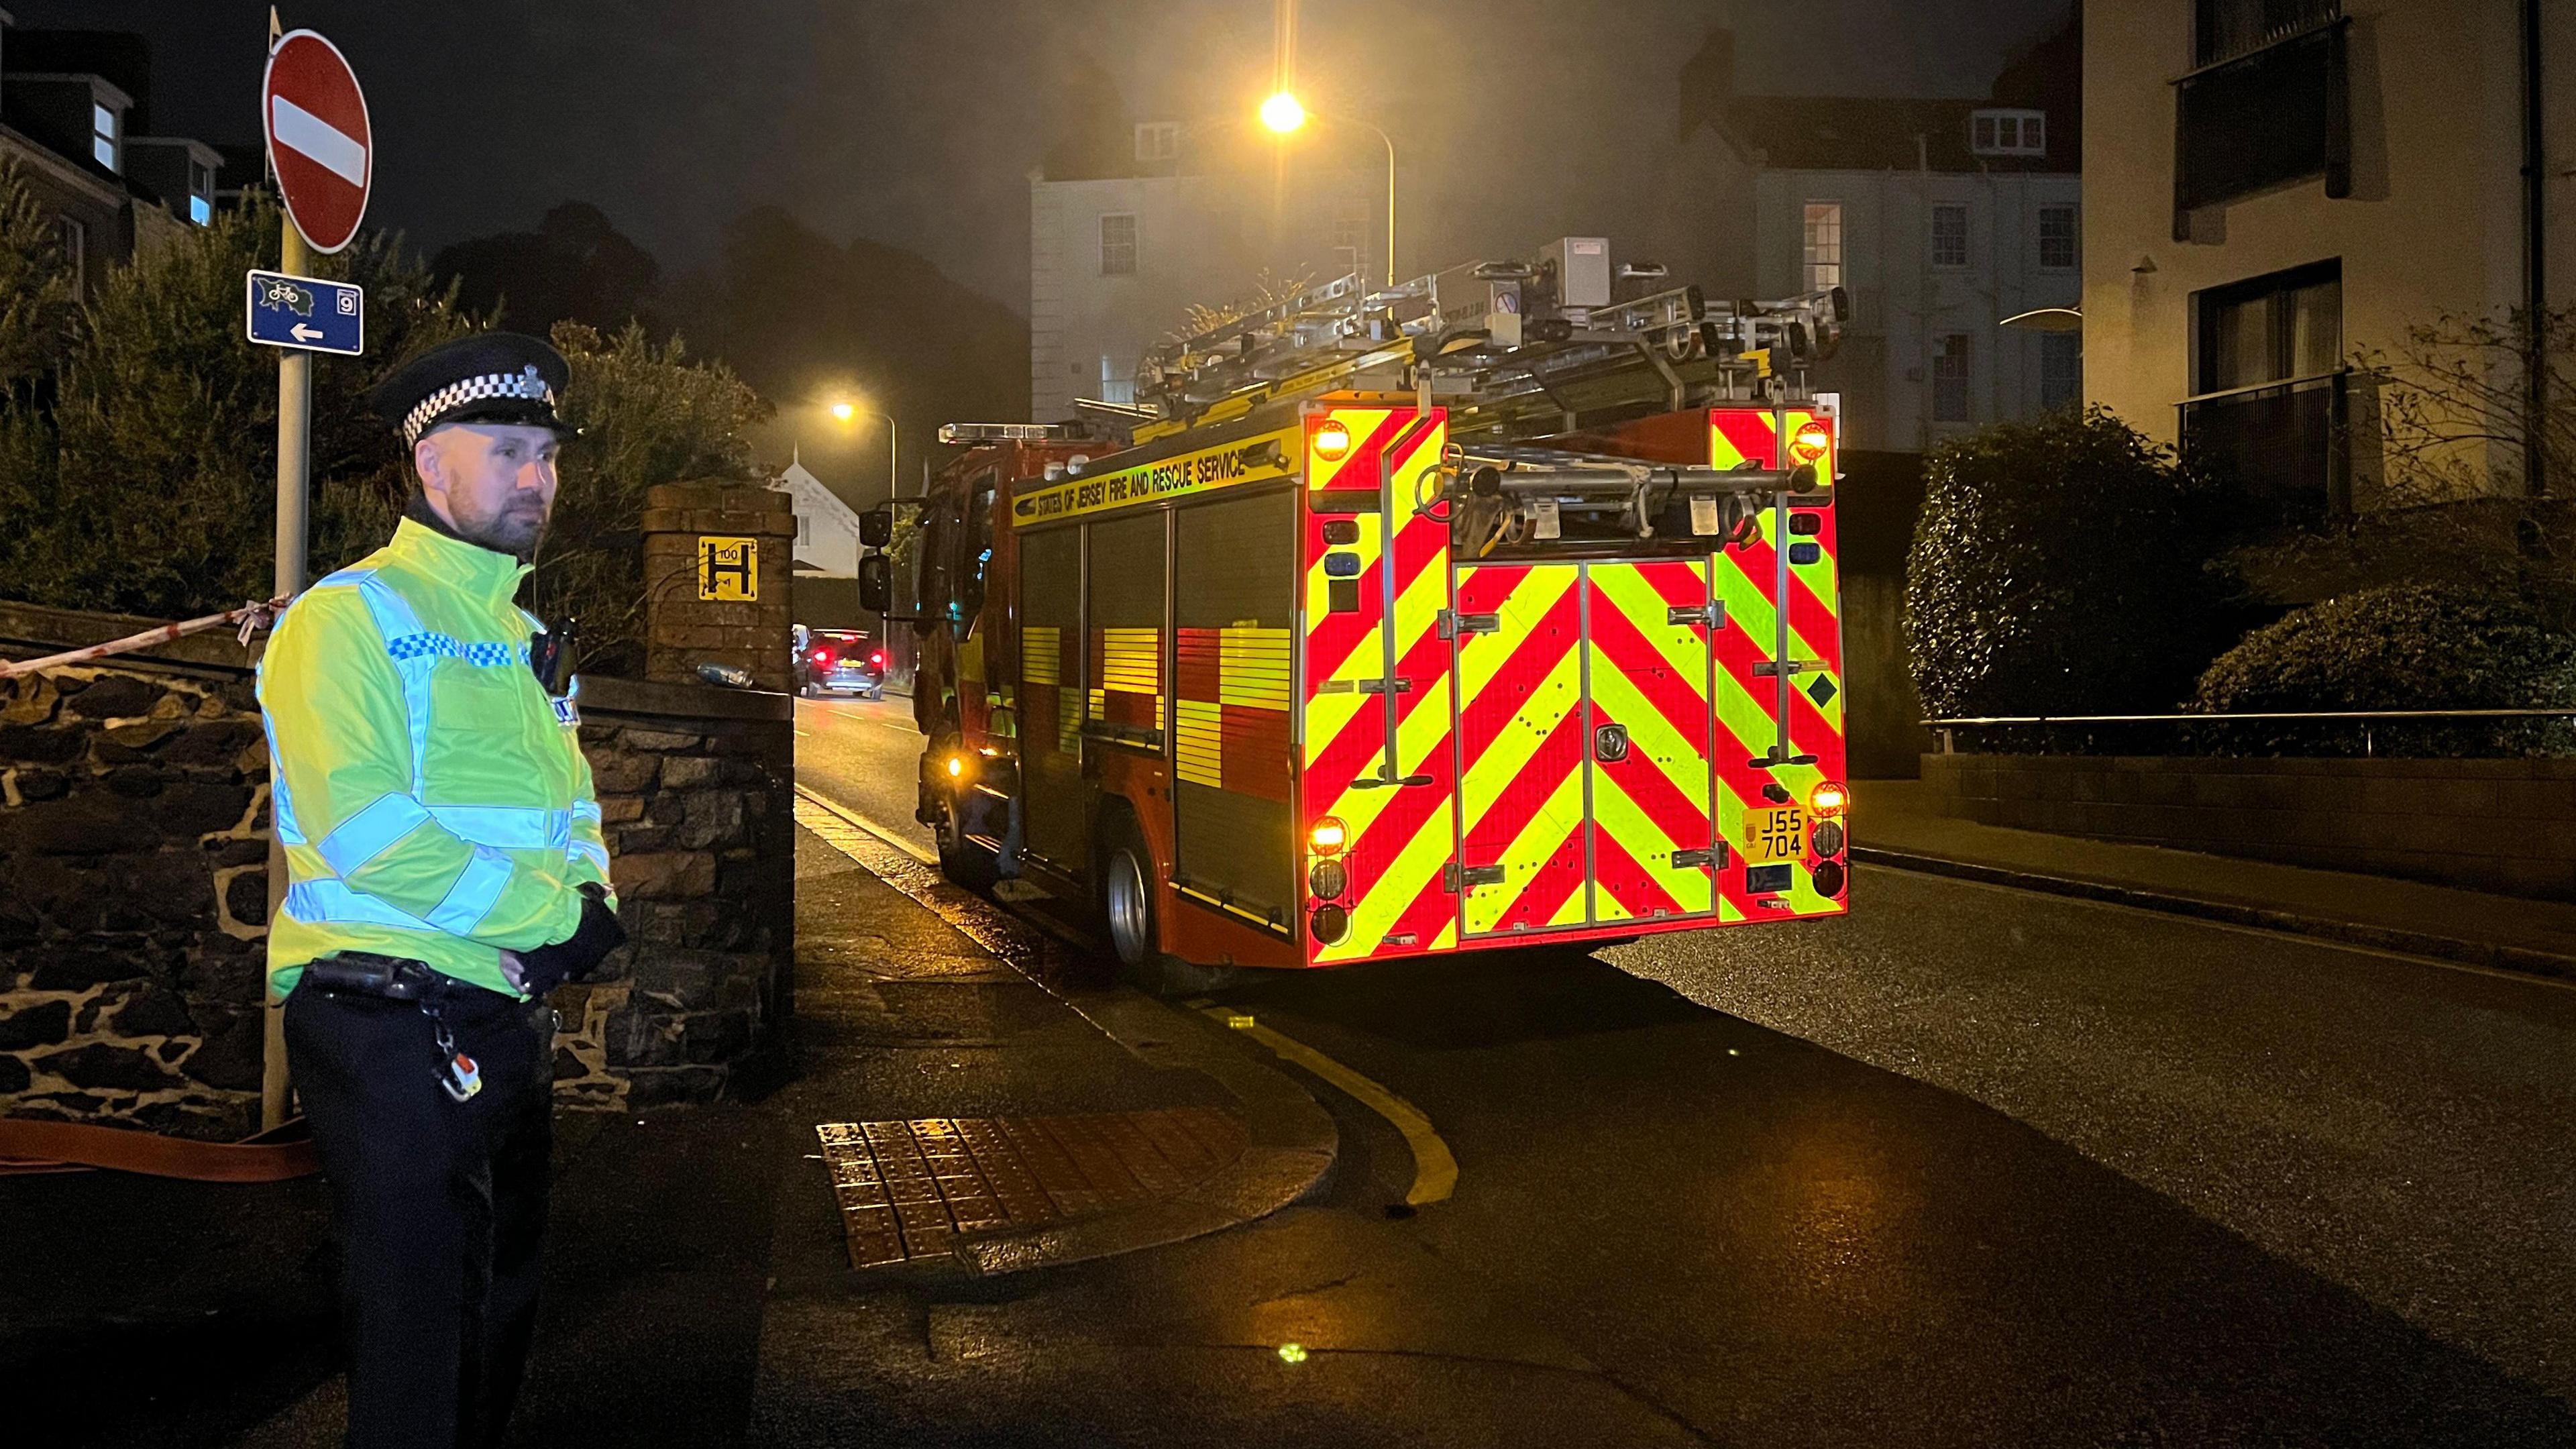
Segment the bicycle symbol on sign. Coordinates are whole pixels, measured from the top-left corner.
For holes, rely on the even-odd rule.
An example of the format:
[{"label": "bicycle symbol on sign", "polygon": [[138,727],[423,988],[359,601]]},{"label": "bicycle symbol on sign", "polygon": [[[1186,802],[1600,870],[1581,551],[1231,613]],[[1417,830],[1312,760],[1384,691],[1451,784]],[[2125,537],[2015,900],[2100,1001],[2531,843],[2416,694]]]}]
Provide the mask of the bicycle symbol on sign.
[{"label": "bicycle symbol on sign", "polygon": [[269,308],[288,311],[300,317],[309,317],[313,314],[314,296],[310,290],[281,279],[272,279],[266,283],[262,297],[263,304]]}]

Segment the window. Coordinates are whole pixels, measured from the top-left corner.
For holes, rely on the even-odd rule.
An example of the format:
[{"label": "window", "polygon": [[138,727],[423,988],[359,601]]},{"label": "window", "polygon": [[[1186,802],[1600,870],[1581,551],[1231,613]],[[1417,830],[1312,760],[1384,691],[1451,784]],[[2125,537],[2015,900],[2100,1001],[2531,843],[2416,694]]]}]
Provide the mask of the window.
[{"label": "window", "polygon": [[2350,100],[2340,0],[2197,0],[2197,69],[2177,81],[2174,238],[2190,241],[2189,212],[2322,175],[2330,199],[2350,195]]},{"label": "window", "polygon": [[1820,291],[1843,285],[1843,232],[1842,209],[1840,203],[1808,201],[1803,208],[1803,259],[1806,291]]},{"label": "window", "polygon": [[1126,405],[1133,405],[1135,385],[1132,373],[1122,373],[1110,354],[1101,354],[1099,358],[1099,377],[1096,401]]},{"label": "window", "polygon": [[1952,333],[1937,338],[1932,370],[1932,420],[1937,423],[1964,423],[1970,421],[1970,340],[1967,335]]},{"label": "window", "polygon": [[2205,394],[2263,383],[2332,373],[2342,365],[2340,263],[2338,259],[2204,291],[2195,298],[2197,328],[2196,391]]},{"label": "window", "polygon": [[984,606],[988,573],[994,550],[994,505],[999,473],[987,470],[975,480],[968,512],[972,524],[966,531],[967,555],[963,563],[959,626],[960,636],[973,634]]},{"label": "window", "polygon": [[2038,209],[2038,240],[2039,264],[2043,269],[2068,270],[2075,268],[2079,261],[2076,227],[2076,209],[2071,206],[2043,206]]},{"label": "window", "polygon": [[2076,332],[2057,332],[2040,334],[2040,404],[2045,409],[2056,409],[2074,405],[2081,397],[2081,334]]},{"label": "window", "polygon": [[93,155],[99,165],[111,171],[118,171],[117,125],[118,118],[115,112],[105,105],[93,103]]},{"label": "window", "polygon": [[1982,109],[1970,113],[1970,148],[1974,154],[1998,156],[2043,156],[2046,151],[2044,111],[2004,109]]},{"label": "window", "polygon": [[1178,122],[1158,121],[1138,124],[1134,129],[1134,155],[1137,162],[1146,164],[1172,162],[1178,158],[1181,126]]},{"label": "window", "polygon": [[1138,243],[1137,218],[1132,214],[1108,214],[1100,216],[1100,274],[1104,276],[1132,276],[1136,274]]},{"label": "window", "polygon": [[811,545],[811,516],[799,511],[795,516],[797,525],[796,534],[796,543],[800,546]]},{"label": "window", "polygon": [[214,168],[192,160],[189,165],[190,185],[189,207],[190,221],[202,226],[210,224],[214,183]]},{"label": "window", "polygon": [[1963,205],[1933,205],[1930,214],[1931,265],[1937,268],[1965,269],[1969,261],[1967,208]]},{"label": "window", "polygon": [[86,231],[83,223],[67,214],[58,217],[58,238],[60,250],[76,296],[86,295]]}]

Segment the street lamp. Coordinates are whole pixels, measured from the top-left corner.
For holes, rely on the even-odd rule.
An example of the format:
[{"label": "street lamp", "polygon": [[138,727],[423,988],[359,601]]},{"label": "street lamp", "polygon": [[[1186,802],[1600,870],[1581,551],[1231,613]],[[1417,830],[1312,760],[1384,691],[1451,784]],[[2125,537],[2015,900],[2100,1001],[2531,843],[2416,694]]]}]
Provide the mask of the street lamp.
[{"label": "street lamp", "polygon": [[1312,118],[1361,128],[1377,136],[1384,145],[1387,159],[1387,229],[1386,252],[1387,283],[1390,288],[1397,282],[1396,261],[1397,227],[1397,166],[1394,142],[1384,129],[1370,122],[1353,117],[1340,115],[1317,116],[1310,112],[1292,92],[1282,90],[1266,99],[1259,108],[1259,118],[1267,128],[1284,138],[1303,128]]},{"label": "street lamp", "polygon": [[897,424],[891,415],[862,408],[847,399],[830,403],[828,411],[836,421],[847,424],[862,415],[876,418],[885,422],[888,429],[889,461],[888,501],[892,502],[898,496],[899,474],[897,470]]}]

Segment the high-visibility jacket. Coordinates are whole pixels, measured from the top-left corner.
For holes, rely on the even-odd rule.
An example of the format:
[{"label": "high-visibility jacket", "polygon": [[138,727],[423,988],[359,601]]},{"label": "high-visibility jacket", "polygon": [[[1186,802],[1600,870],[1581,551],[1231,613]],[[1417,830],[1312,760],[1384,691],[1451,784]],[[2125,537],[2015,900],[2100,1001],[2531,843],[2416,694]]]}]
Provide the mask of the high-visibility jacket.
[{"label": "high-visibility jacket", "polygon": [[269,937],[269,989],[282,998],[311,959],[347,949],[415,959],[474,986],[519,995],[502,970],[501,954],[571,938],[580,919],[582,882],[608,884],[609,860],[571,698],[552,698],[530,668],[531,632],[544,626],[511,602],[527,566],[406,519],[385,548],[313,585],[282,614],[259,669],[258,692],[270,736],[274,823],[285,846],[290,885]]}]

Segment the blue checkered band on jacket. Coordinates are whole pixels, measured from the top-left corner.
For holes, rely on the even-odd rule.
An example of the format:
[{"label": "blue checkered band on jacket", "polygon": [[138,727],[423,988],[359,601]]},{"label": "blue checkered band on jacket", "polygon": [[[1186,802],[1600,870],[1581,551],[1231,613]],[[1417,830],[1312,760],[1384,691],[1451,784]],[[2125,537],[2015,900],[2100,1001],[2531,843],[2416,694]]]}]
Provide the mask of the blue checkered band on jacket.
[{"label": "blue checkered band on jacket", "polygon": [[426,657],[459,657],[472,665],[491,667],[530,663],[530,646],[483,642],[467,644],[443,633],[422,632],[390,639],[387,643],[388,652],[395,661]]}]

